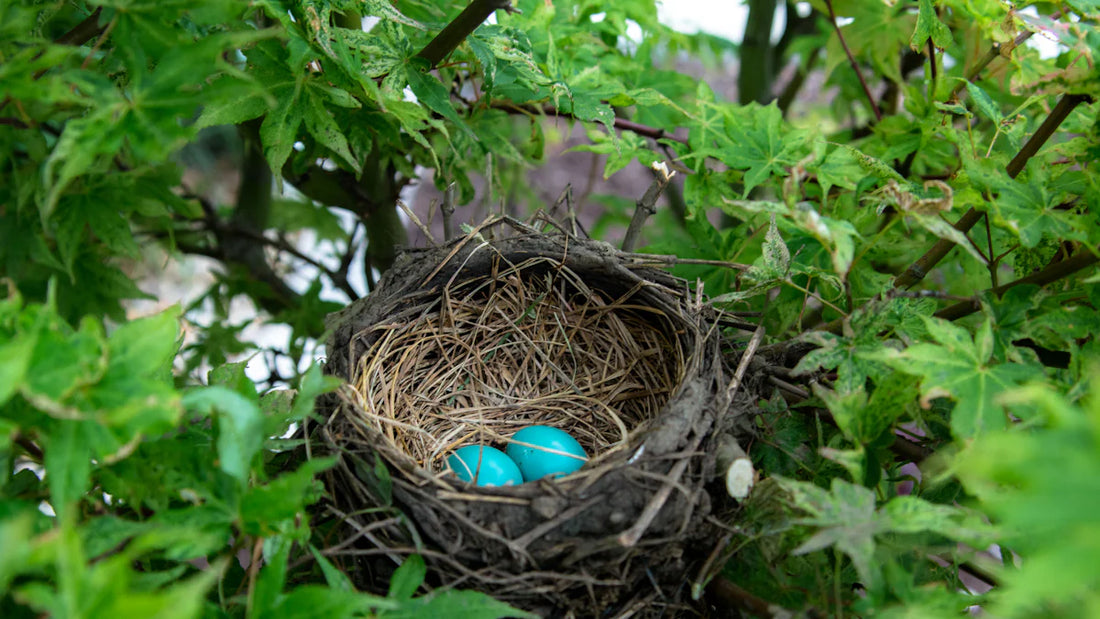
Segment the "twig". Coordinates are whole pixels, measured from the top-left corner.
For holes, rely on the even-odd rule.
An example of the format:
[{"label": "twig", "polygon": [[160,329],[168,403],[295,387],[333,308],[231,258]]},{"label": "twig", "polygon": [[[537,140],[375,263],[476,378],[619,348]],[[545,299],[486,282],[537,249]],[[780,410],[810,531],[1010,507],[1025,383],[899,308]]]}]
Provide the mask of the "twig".
[{"label": "twig", "polygon": [[[1028,40],[1035,33],[1032,31],[1025,31],[1017,36],[1009,48],[1004,51],[1004,45],[994,42],[984,55],[978,61],[967,74],[965,82],[961,81],[953,88],[948,99],[950,100],[956,99],[960,92],[964,89],[967,82],[973,82],[977,77],[992,61],[1001,56],[1014,50]],[[1051,15],[1051,20],[1058,20],[1061,16],[1061,11],[1057,11]]]},{"label": "twig", "polygon": [[751,265],[726,261],[702,259],[683,258],[673,255],[638,253],[631,252],[624,256],[645,263],[653,263],[678,265],[683,264],[721,267],[739,271],[746,271],[751,269]]},{"label": "twig", "polygon": [[262,551],[263,549],[264,538],[258,537],[254,543],[250,560],[248,575],[247,598],[246,606],[248,615],[252,615],[254,599],[254,590],[260,566],[260,561],[263,555]]},{"label": "twig", "polygon": [[636,208],[621,247],[622,251],[629,252],[633,250],[640,236],[642,228],[647,218],[656,212],[656,202],[670,181],[675,172],[668,172],[666,166],[662,163],[656,163],[653,168],[656,174],[654,179],[641,199],[636,202]]},{"label": "twig", "polygon": [[434,67],[455,49],[495,11],[501,9],[511,12],[517,11],[511,4],[511,0],[474,0],[468,6],[424,47],[416,56],[429,60],[430,66]]},{"label": "twig", "polygon": [[935,99],[935,95],[937,79],[936,54],[936,49],[932,38],[928,37],[927,44],[930,62],[930,83],[927,92],[929,104]]},{"label": "twig", "polygon": [[716,607],[721,608],[736,607],[760,617],[775,619],[785,619],[794,617],[799,615],[776,604],[767,601],[742,588],[724,577],[719,577],[712,580],[706,587],[706,593]]},{"label": "twig", "polygon": [[430,230],[420,219],[415,213],[404,201],[399,199],[397,205],[420,231],[425,236],[426,240],[434,246],[438,244],[435,239]]},{"label": "twig", "polygon": [[831,0],[824,0],[829,13],[830,20],[851,65],[860,83],[876,119],[879,123],[882,119],[882,114],[868,85],[864,78],[860,69],[842,33],[838,24],[834,8]]},{"label": "twig", "polygon": [[103,29],[95,43],[85,58],[81,65],[81,70],[86,69],[93,57],[98,51],[117,23],[117,19],[111,19],[107,26]]},{"label": "twig", "polygon": [[[1061,124],[1078,105],[1092,99],[1088,94],[1066,94],[1058,103],[1041,125],[1006,167],[1009,177],[1014,179],[1021,172],[1030,158],[1035,155]],[[922,280],[946,255],[954,247],[955,243],[941,238],[930,250],[905,270],[894,282],[896,288],[908,288]],[[980,220],[983,214],[971,207],[953,226],[965,234]]]},{"label": "twig", "polygon": [[454,232],[452,216],[456,209],[456,183],[452,182],[445,188],[441,209],[443,220],[444,233],[445,241],[451,241],[454,237]]},{"label": "twig", "polygon": [[41,463],[44,457],[44,453],[40,447],[32,440],[28,437],[17,432],[14,439],[14,443],[20,447],[33,459],[37,462]]},{"label": "twig", "polygon": [[[676,136],[664,129],[646,125],[625,119],[615,118],[612,125],[618,129],[631,131],[641,136],[657,140],[664,138],[687,145],[689,140]],[[560,111],[549,105],[540,107],[530,106],[523,106],[501,101],[491,103],[489,107],[515,114],[523,113],[532,116],[540,115],[576,119],[573,114]]]},{"label": "twig", "polygon": [[775,377],[776,376],[768,376],[767,379],[771,384],[788,393],[802,400],[806,400],[810,399],[811,395],[809,392],[802,388]]},{"label": "twig", "polygon": [[[54,40],[56,44],[79,46],[97,36],[102,30],[97,24],[103,7],[97,7],[91,14],[71,29]],[[11,101],[12,97],[8,94],[0,103],[0,111]],[[39,80],[49,69],[45,68],[35,73],[33,80]],[[41,52],[34,57],[39,58],[45,52]]]}]

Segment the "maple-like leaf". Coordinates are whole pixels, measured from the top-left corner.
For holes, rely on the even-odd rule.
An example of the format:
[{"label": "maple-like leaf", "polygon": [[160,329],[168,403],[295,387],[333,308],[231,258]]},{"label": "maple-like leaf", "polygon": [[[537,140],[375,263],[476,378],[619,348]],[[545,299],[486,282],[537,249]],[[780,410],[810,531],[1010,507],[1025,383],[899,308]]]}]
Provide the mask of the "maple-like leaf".
[{"label": "maple-like leaf", "polygon": [[989,431],[1004,428],[1006,424],[1006,413],[1004,407],[996,401],[996,395],[1042,372],[1039,368],[1030,364],[1010,363],[998,363],[993,357],[994,341],[991,322],[987,320],[980,326],[976,335],[972,338],[967,330],[948,321],[935,318],[924,318],[928,333],[937,343],[924,342],[915,344],[900,352],[882,349],[871,356],[889,363],[896,370],[921,377],[922,404],[927,405],[936,397],[950,397],[957,402],[951,416],[951,429],[957,440],[969,439]]}]

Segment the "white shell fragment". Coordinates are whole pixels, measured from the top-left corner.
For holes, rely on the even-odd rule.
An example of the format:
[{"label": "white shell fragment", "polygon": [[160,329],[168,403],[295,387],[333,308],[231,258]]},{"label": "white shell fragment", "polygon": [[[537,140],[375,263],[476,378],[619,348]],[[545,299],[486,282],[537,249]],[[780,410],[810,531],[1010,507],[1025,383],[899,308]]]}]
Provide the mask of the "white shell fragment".
[{"label": "white shell fragment", "polygon": [[727,491],[731,497],[740,500],[745,499],[749,494],[754,484],[755,472],[750,459],[746,458],[739,458],[732,461],[727,470],[725,478]]}]

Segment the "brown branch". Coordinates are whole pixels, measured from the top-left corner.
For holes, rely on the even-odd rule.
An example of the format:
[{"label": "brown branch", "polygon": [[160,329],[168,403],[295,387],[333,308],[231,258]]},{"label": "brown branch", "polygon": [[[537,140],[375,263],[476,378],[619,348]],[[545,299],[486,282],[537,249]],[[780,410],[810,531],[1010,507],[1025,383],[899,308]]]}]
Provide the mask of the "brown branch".
[{"label": "brown branch", "polygon": [[[79,46],[99,35],[104,30],[97,25],[103,7],[97,7],[91,14],[71,29],[53,41],[58,44]],[[12,97],[8,94],[0,103],[0,111],[11,101]],[[48,68],[37,71],[32,79],[38,80],[47,72]],[[34,57],[39,58],[45,52],[41,52]]]},{"label": "brown branch", "polygon": [[650,216],[656,212],[656,203],[662,193],[669,182],[673,173],[666,171],[662,164],[661,169],[654,169],[655,177],[651,184],[641,199],[636,202],[636,207],[621,247],[623,252],[632,252],[641,234],[641,230],[646,220]]},{"label": "brown branch", "polygon": [[[615,118],[613,124],[616,129],[631,131],[641,136],[657,140],[664,138],[676,142],[687,145],[689,140],[674,135],[664,129],[646,125],[625,119]],[[519,105],[503,102],[492,102],[489,107],[515,114],[525,114],[531,116],[551,116],[579,120],[572,114],[561,111],[549,105],[538,107],[530,105]]]},{"label": "brown branch", "polygon": [[99,35],[103,28],[97,25],[103,7],[97,7],[91,14],[67,32],[55,39],[55,43],[63,45],[70,45],[79,46]]},{"label": "brown branch", "polygon": [[511,4],[511,0],[474,0],[416,55],[427,60],[433,68],[456,48],[494,12],[500,8],[511,13],[516,11]]},{"label": "brown branch", "polygon": [[831,0],[824,0],[829,13],[830,21],[848,58],[849,62],[859,81],[877,121],[882,121],[882,114],[868,85],[845,39],[837,22],[835,11]]},{"label": "brown branch", "polygon": [[788,617],[794,617],[794,613],[776,604],[767,601],[744,589],[726,578],[720,576],[711,580],[706,589],[706,596],[715,608],[737,608],[752,614],[753,616],[769,618]]},{"label": "brown branch", "polygon": [[[1009,176],[1014,179],[1023,169],[1030,158],[1034,156],[1075,108],[1080,104],[1090,100],[1089,95],[1079,94],[1067,94],[1062,98],[1037,130],[1006,167]],[[955,243],[941,238],[930,250],[905,270],[894,282],[895,288],[908,288],[922,280],[946,255],[954,247]],[[983,214],[971,207],[953,226],[965,235],[981,218]]]},{"label": "brown branch", "polygon": [[[1094,250],[1082,249],[1070,258],[1054,263],[1040,271],[989,290],[993,294],[999,296],[1009,289],[1019,285],[1030,284],[1044,285],[1067,277],[1100,261],[1100,247]],[[936,312],[935,317],[951,320],[961,318],[980,310],[980,303],[976,300],[971,300],[958,303]]]},{"label": "brown branch", "polygon": [[[969,71],[964,82],[959,82],[953,89],[948,99],[951,100],[956,99],[960,92],[964,89],[967,82],[973,82],[977,77],[992,61],[1001,56],[1012,51],[1017,48],[1029,39],[1035,33],[1032,31],[1025,31],[1017,36],[1009,47],[1005,50],[1005,46],[999,43],[994,42],[987,51]],[[1051,20],[1058,20],[1061,16],[1061,11],[1057,11],[1051,15]]]}]

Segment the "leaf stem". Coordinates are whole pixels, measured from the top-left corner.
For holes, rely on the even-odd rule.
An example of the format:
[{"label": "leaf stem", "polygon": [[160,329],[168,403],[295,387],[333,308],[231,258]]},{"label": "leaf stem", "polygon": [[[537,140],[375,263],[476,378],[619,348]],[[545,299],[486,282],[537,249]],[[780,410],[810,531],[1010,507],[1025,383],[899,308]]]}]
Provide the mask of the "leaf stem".
[{"label": "leaf stem", "polygon": [[843,48],[851,66],[857,77],[865,94],[876,120],[880,122],[882,119],[882,114],[868,85],[844,37],[838,24],[834,8],[831,0],[824,0],[829,13],[829,18]]}]

